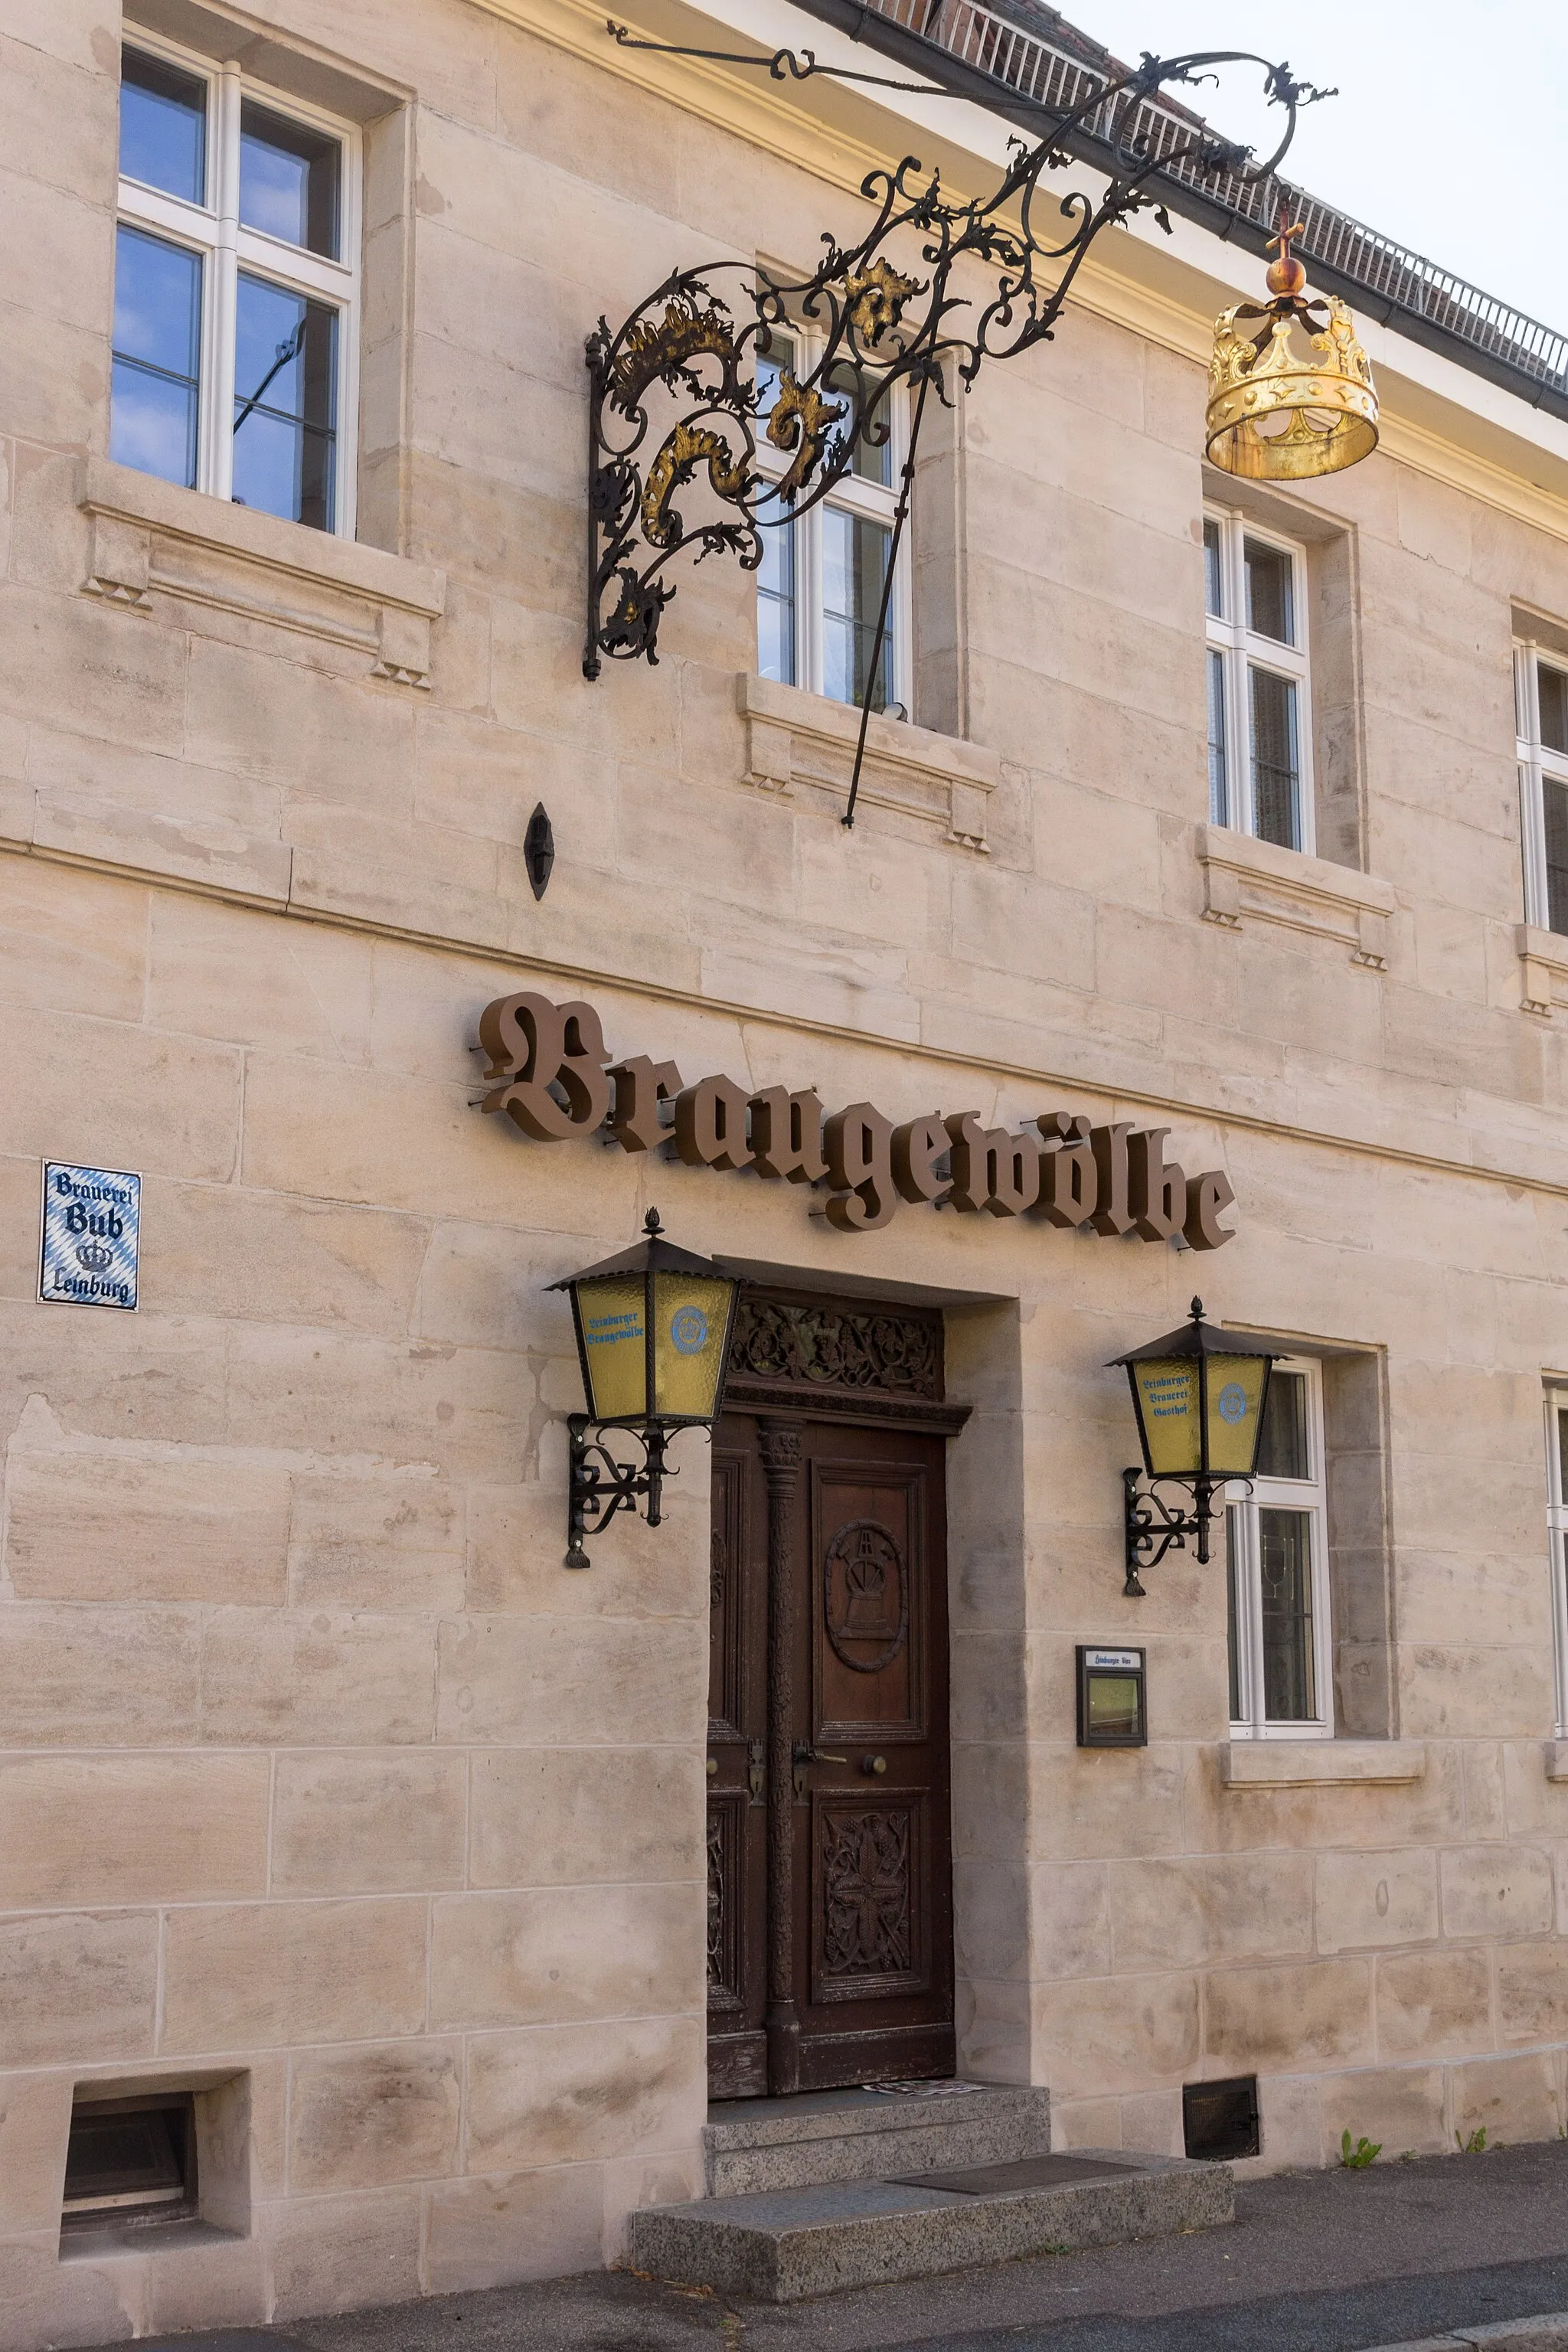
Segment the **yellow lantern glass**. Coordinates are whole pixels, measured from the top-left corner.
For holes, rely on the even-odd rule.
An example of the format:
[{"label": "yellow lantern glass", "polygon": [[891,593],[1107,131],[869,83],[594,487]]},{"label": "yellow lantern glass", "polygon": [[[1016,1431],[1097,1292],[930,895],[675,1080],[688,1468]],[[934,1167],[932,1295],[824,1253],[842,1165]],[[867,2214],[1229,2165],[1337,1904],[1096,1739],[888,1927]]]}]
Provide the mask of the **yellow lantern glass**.
[{"label": "yellow lantern glass", "polygon": [[1263,1406],[1269,1371],[1268,1357],[1216,1355],[1206,1360],[1207,1416],[1207,1469],[1215,1475],[1247,1478],[1253,1475],[1261,1432]]},{"label": "yellow lantern glass", "polygon": [[607,1421],[643,1419],[647,1413],[647,1360],[645,1281],[640,1277],[579,1281],[574,1292],[588,1409],[594,1420]]},{"label": "yellow lantern glass", "polygon": [[653,1278],[654,1414],[662,1419],[709,1422],[717,1416],[722,1384],[734,1283],[721,1277],[707,1278],[675,1273],[657,1273]]},{"label": "yellow lantern glass", "polygon": [[1187,1475],[1201,1465],[1200,1370],[1196,1360],[1155,1360],[1131,1366],[1147,1467],[1153,1475]]}]

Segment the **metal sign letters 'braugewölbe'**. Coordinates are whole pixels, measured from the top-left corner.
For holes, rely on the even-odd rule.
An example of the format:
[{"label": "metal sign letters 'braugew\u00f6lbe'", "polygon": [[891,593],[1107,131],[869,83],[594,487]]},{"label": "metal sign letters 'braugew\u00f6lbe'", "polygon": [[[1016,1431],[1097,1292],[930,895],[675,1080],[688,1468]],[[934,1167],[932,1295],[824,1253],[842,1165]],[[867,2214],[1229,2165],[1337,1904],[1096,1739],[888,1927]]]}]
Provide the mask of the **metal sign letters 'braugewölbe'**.
[{"label": "metal sign letters 'braugew\u00f6lbe'", "polygon": [[674,1063],[636,1055],[612,1063],[598,1013],[583,1000],[558,1004],[524,992],[491,1002],[479,1019],[480,1050],[489,1057],[481,1110],[505,1116],[524,1135],[542,1142],[588,1137],[604,1127],[628,1153],[663,1149],[683,1164],[808,1185],[823,1194],[820,1214],[847,1234],[888,1225],[901,1201],[1005,1217],[1033,1212],[1056,1226],[1166,1243],[1180,1233],[1193,1249],[1213,1250],[1233,1236],[1218,1219],[1236,1198],[1226,1174],[1216,1170],[1189,1177],[1164,1155],[1167,1129],[1104,1124],[1059,1111],[1042,1112],[1021,1132],[984,1126],[974,1112],[931,1113],[897,1124],[867,1100],[826,1115],[816,1092],[776,1087],[755,1092],[721,1075],[685,1085]]}]

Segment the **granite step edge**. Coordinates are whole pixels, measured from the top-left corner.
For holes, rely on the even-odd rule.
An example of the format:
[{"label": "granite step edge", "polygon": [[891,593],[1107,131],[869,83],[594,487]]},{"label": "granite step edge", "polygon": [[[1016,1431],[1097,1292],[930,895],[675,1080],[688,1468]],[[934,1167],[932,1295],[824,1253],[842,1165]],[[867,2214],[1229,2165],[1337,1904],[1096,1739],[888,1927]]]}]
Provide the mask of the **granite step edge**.
[{"label": "granite step edge", "polygon": [[637,2267],[681,2282],[772,2302],[790,2302],[853,2287],[918,2278],[980,2264],[1217,2226],[1234,2219],[1234,2190],[1229,2167],[1163,2158],[1128,2163],[1124,2151],[1086,2151],[1127,2175],[1040,2189],[978,2196],[907,2189],[879,2181],[779,2192],[762,2199],[707,2200],[675,2207],[646,2209],[631,2217],[631,2253]]},{"label": "granite step edge", "polygon": [[1045,2086],[977,2084],[944,2096],[869,2094],[864,2102],[807,2109],[795,2100],[755,2102],[755,2107],[767,2109],[732,2119],[710,2108],[703,2128],[705,2143],[712,2148],[749,2148],[841,2137],[871,2137],[895,2127],[934,2129],[979,2113],[1048,2113],[1050,2094]]},{"label": "granite step edge", "polygon": [[1038,2109],[1012,2109],[945,2118],[938,2125],[901,2121],[875,2134],[844,2135],[728,2149],[704,2149],[705,2179],[710,2197],[751,2194],[833,2182],[889,2179],[906,2173],[1020,2159],[1050,2152],[1049,2107]]}]

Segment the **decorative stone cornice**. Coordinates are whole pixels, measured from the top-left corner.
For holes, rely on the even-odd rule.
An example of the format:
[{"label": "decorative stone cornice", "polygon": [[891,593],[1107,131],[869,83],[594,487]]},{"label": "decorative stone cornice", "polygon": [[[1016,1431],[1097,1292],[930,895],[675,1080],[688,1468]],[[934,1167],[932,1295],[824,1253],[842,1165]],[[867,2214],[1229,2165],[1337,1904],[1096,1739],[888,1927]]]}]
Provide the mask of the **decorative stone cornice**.
[{"label": "decorative stone cornice", "polygon": [[[944,839],[963,848],[986,854],[987,799],[1001,779],[999,752],[879,715],[870,719],[859,797],[861,805],[879,806],[938,827]],[[747,722],[746,782],[784,796],[800,785],[814,786],[831,795],[840,810],[847,800],[860,717],[858,709],[748,673],[737,675],[737,705]]]},{"label": "decorative stone cornice", "polygon": [[149,614],[158,594],[235,613],[245,619],[364,651],[374,676],[421,689],[428,688],[432,625],[444,612],[447,576],[439,570],[217,499],[94,457],[81,463],[76,500],[92,520],[91,547],[83,591],[129,612]]},{"label": "decorative stone cornice", "polygon": [[1247,920],[1260,920],[1336,940],[1349,947],[1352,964],[1378,971],[1386,970],[1390,922],[1397,905],[1392,885],[1351,868],[1280,847],[1219,825],[1199,826],[1195,850],[1205,878],[1204,918],[1220,927],[1239,931]]}]

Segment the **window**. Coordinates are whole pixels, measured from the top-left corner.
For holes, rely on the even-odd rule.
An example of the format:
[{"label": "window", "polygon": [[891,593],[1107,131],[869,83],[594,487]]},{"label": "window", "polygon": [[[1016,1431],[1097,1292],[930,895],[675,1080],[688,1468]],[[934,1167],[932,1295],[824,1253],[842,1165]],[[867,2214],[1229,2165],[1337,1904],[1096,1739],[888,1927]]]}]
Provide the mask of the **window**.
[{"label": "window", "polygon": [[353,530],[352,425],[356,407],[357,142],[353,130],[255,91],[233,66],[215,68],[153,44],[122,51],[119,198],[110,448],[113,459],[168,480],[347,537]]},{"label": "window", "polygon": [[1315,848],[1310,771],[1305,559],[1301,549],[1261,532],[1236,513],[1208,514],[1204,520],[1210,821],[1310,855]]},{"label": "window", "polygon": [[[827,497],[804,515],[763,530],[764,554],[758,578],[758,659],[760,674],[847,703],[904,712],[910,698],[907,566],[900,550],[876,677],[870,675],[904,450],[902,394],[894,393],[882,443],[860,443],[848,472]],[[777,398],[780,376],[786,367],[798,375],[814,363],[809,337],[773,331],[770,351],[757,359],[759,420],[764,426]],[[791,453],[777,448],[760,434],[756,464],[764,478],[777,479],[789,465]],[[761,507],[764,524],[788,512],[776,499]]]},{"label": "window", "polygon": [[1276,1363],[1269,1384],[1254,1493],[1226,1508],[1230,1706],[1233,1738],[1328,1736],[1332,1731],[1332,1640],[1330,1620],[1321,1378],[1316,1363],[1288,1360]]},{"label": "window", "polygon": [[1548,1537],[1552,1579],[1552,1603],[1556,1652],[1558,1737],[1568,1737],[1568,1389],[1549,1391],[1546,1401]]},{"label": "window", "polygon": [[177,2093],[155,2097],[78,2104],[72,2111],[68,2147],[62,2218],[66,2227],[165,2221],[189,2217],[196,2206],[195,2141],[192,2095]]},{"label": "window", "polygon": [[1515,676],[1526,920],[1544,929],[1568,934],[1568,657],[1552,658],[1528,644],[1516,647]]}]

